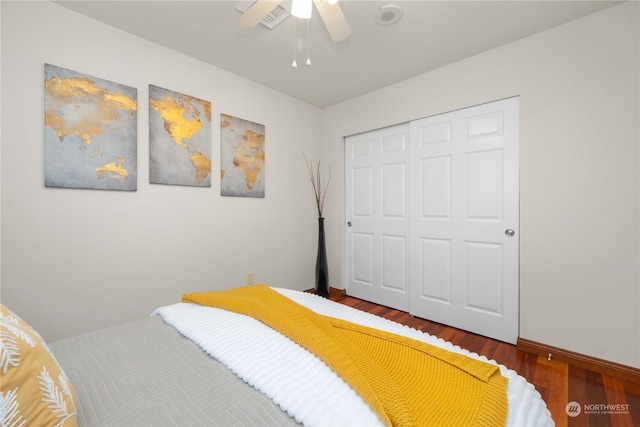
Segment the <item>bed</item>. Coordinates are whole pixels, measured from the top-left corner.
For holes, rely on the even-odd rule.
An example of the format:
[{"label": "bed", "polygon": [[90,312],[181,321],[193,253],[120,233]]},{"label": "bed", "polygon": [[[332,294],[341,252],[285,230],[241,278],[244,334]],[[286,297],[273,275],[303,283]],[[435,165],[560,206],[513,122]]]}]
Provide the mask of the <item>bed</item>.
[{"label": "bed", "polygon": [[[150,317],[50,343],[48,347],[72,386],[75,394],[74,412],[79,426],[228,426],[351,425],[368,426],[405,423],[386,420],[368,397],[362,398],[359,387],[344,380],[326,362],[286,336],[253,317],[226,309],[185,301],[156,309]],[[554,424],[545,403],[533,386],[512,370],[435,337],[382,318],[307,293],[285,289],[257,286],[321,316],[399,337],[449,353],[454,357],[493,367],[506,385],[504,398],[507,406],[505,424],[512,426],[550,426]],[[466,391],[447,386],[438,393],[461,395]],[[437,412],[435,399],[431,398],[422,405],[429,412]],[[461,425],[457,415],[444,424]]]}]

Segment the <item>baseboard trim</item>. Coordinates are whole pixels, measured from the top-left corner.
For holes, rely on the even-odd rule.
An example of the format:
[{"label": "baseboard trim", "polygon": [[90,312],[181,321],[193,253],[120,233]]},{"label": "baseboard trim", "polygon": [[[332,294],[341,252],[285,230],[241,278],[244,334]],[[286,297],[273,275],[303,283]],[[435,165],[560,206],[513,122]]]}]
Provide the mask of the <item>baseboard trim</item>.
[{"label": "baseboard trim", "polygon": [[547,358],[551,355],[551,360],[555,360],[613,377],[635,383],[640,383],[640,369],[610,361],[582,354],[568,350],[556,347],[522,338],[518,338],[516,348],[522,351],[535,354]]},{"label": "baseboard trim", "polygon": [[330,287],[329,291],[330,293],[330,297],[335,298],[339,298],[337,299],[344,298],[346,294],[346,293],[344,289],[341,289]]},{"label": "baseboard trim", "polygon": [[[346,294],[345,290],[331,287],[329,288],[330,298],[335,298],[339,299],[344,297]],[[315,293],[315,289],[314,288],[310,288],[303,292],[311,293]]]}]

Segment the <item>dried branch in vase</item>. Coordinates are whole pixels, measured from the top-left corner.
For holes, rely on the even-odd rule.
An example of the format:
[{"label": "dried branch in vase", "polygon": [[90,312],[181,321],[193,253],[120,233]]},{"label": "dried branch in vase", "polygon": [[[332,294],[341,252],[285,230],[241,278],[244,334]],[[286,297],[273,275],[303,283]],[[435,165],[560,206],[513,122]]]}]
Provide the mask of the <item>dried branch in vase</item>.
[{"label": "dried branch in vase", "polygon": [[315,166],[313,161],[307,158],[303,152],[308,169],[312,185],[315,195],[318,214],[318,218],[323,218],[323,211],[326,194],[331,176],[331,167],[328,168],[328,176],[326,180],[322,177],[321,166],[321,161],[318,161]]}]

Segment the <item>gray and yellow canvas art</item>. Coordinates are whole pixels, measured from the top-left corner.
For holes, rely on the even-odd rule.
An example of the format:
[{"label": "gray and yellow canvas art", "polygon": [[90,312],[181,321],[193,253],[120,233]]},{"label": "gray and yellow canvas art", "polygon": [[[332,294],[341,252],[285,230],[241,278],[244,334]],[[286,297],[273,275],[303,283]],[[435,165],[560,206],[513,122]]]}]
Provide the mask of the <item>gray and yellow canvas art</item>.
[{"label": "gray and yellow canvas art", "polygon": [[149,90],[150,183],[207,187],[211,187],[211,103],[207,101],[159,87],[150,84]]},{"label": "gray and yellow canvas art", "polygon": [[238,118],[225,114],[221,114],[221,195],[226,196],[254,197],[261,198],[265,197],[265,125]]},{"label": "gray and yellow canvas art", "polygon": [[127,190],[132,191],[137,189],[137,89],[45,63],[45,187],[56,187],[115,190]]}]

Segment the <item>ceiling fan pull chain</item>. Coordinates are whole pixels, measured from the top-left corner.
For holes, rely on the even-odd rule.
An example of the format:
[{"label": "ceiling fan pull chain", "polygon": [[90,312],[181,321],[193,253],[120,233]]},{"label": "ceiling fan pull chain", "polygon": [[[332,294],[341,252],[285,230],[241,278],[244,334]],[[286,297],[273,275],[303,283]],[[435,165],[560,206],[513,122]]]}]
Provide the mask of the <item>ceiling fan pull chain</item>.
[{"label": "ceiling fan pull chain", "polygon": [[294,15],[293,20],[293,59],[292,66],[293,68],[297,68],[296,55],[296,18]]},{"label": "ceiling fan pull chain", "polygon": [[311,66],[310,53],[310,25],[311,19],[308,19],[307,22],[307,54],[308,58],[307,59],[306,64],[309,68]]}]

